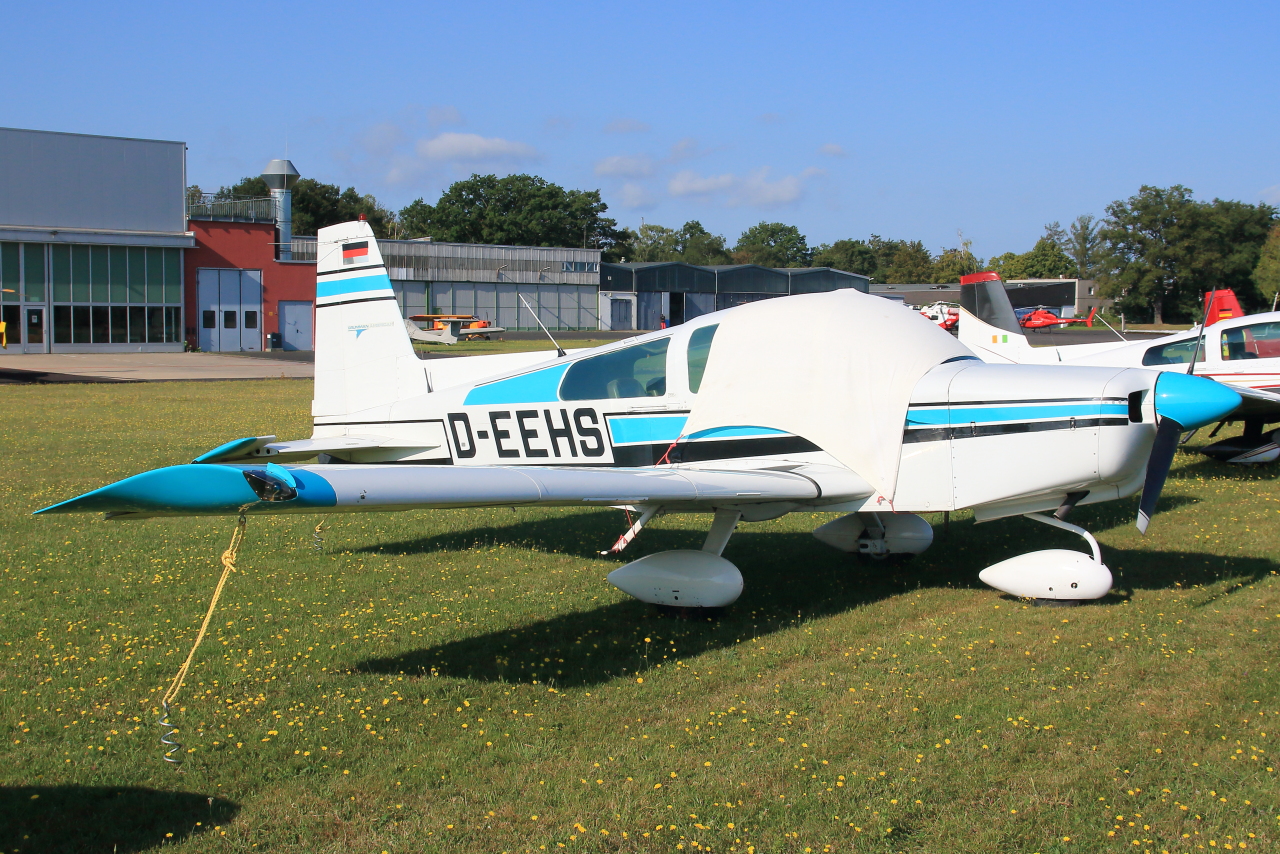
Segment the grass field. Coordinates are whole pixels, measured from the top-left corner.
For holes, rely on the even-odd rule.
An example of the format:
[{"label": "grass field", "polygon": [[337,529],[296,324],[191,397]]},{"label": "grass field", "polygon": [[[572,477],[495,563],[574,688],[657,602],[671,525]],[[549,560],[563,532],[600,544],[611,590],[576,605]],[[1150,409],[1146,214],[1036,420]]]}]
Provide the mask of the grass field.
[{"label": "grass field", "polygon": [[[232,437],[273,432],[289,439],[308,435],[309,383],[267,382],[6,387],[0,449],[0,852],[131,852],[171,846],[185,851],[380,852],[461,851],[972,852],[1277,851],[1280,823],[1276,746],[1280,720],[1279,467],[1242,471],[1180,453],[1149,537],[1135,533],[1135,499],[1079,509],[1072,518],[1096,532],[1117,581],[1111,597],[1075,609],[1034,608],[979,585],[979,568],[1029,548],[1083,546],[1073,537],[1021,519],[976,526],[960,513],[925,555],[907,564],[863,563],[827,549],[807,534],[821,519],[807,513],[743,527],[725,551],[747,578],[744,597],[717,619],[679,619],[624,597],[604,580],[620,560],[598,556],[624,525],[619,511],[509,509],[332,516],[317,554],[310,517],[252,518],[239,564],[178,705],[186,773],[161,762],[155,704],[190,646],[218,573],[232,519],[104,522],[95,517],[32,518],[29,511],[152,466],[182,462]],[[700,544],[707,518],[668,515],[644,532],[627,556]]]}]

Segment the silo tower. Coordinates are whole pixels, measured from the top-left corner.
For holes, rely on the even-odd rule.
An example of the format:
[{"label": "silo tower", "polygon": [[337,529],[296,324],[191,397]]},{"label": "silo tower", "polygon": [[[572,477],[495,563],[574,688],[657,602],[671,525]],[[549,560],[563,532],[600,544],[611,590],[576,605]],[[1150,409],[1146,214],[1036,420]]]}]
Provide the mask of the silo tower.
[{"label": "silo tower", "polygon": [[261,176],[269,188],[275,207],[275,217],[277,225],[277,259],[284,261],[292,260],[291,245],[292,234],[291,221],[291,191],[301,176],[292,163],[286,159],[276,159],[269,162]]}]

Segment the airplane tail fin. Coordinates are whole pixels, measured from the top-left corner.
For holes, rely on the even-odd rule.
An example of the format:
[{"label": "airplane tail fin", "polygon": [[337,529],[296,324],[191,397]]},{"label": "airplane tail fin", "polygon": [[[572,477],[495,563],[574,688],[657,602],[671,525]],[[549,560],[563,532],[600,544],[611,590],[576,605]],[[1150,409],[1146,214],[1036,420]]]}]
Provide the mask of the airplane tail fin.
[{"label": "airplane tail fin", "polygon": [[961,291],[960,295],[961,317],[958,327],[958,337],[961,342],[988,361],[1020,362],[1021,358],[1014,353],[1020,350],[1029,350],[1030,346],[1018,321],[999,275],[993,272],[985,272],[960,277]]},{"label": "airplane tail fin", "polygon": [[1094,319],[1097,312],[1097,306],[1092,307],[1088,316],[1086,319],[1086,328],[1092,328]]},{"label": "airplane tail fin", "polygon": [[1220,289],[1205,293],[1204,302],[1205,318],[1203,326],[1207,327],[1221,320],[1245,316],[1245,313],[1232,289]]},{"label": "airplane tail fin", "polygon": [[362,220],[322,228],[318,230],[315,341],[315,382],[313,417],[343,416],[392,405],[396,401],[428,392],[425,371],[411,344],[374,234],[368,223]]}]

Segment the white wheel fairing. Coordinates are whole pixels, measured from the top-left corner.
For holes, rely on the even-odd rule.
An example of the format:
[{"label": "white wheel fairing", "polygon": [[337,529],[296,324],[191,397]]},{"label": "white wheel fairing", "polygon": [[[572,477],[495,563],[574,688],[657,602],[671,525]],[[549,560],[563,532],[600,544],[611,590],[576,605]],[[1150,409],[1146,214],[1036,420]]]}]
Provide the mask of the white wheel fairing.
[{"label": "white wheel fairing", "polygon": [[738,600],[743,588],[743,579],[737,568],[726,559],[707,552],[691,550],[673,550],[645,556],[610,573],[608,579],[615,587],[639,600],[653,604],[680,607],[724,607]]}]

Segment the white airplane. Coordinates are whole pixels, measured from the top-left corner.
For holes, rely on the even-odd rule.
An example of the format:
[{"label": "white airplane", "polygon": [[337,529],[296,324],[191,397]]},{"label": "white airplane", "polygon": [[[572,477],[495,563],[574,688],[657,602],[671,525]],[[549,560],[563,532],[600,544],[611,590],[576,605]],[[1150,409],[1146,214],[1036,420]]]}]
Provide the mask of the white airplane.
[{"label": "white airplane", "polygon": [[957,338],[989,364],[1042,364],[1084,366],[1130,367],[1206,377],[1228,385],[1243,396],[1242,404],[1229,418],[1245,422],[1243,436],[1223,440],[1201,449],[1202,453],[1224,461],[1249,464],[1270,462],[1280,458],[1280,430],[1267,431],[1267,425],[1280,421],[1280,311],[1222,319],[1210,325],[1139,341],[1113,340],[1095,344],[1032,347],[1019,325],[997,273],[980,273],[961,278],[961,317]]},{"label": "white airplane", "polygon": [[[813,532],[823,543],[873,556],[920,553],[932,543],[932,527],[918,514],[971,508],[980,522],[1021,514],[1086,538],[1091,551],[1037,550],[986,568],[982,580],[1011,595],[1058,600],[1092,600],[1108,593],[1112,577],[1091,534],[1062,520],[1073,506],[1117,499],[1143,490],[1138,527],[1146,530],[1182,431],[1218,420],[1239,405],[1239,394],[1210,380],[1139,369],[990,365],[920,314],[853,290],[781,298],[704,315],[683,325],[563,356],[543,352],[422,361],[414,355],[369,225],[356,221],[319,230],[314,431],[310,439],[280,442],[270,435],[233,440],[186,464],[148,471],[37,512],[44,514],[100,511],[117,520],[180,515],[352,512],[488,506],[547,505],[627,508],[640,514],[611,549],[619,553],[659,511],[714,513],[703,549],[651,553],[610,573],[610,582],[641,601],[678,607],[720,607],[732,603],[742,591],[742,575],[721,553],[737,525],[806,510],[842,514]],[[809,334],[775,346],[779,326],[804,326]],[[346,246],[367,243],[356,262]]]}]

